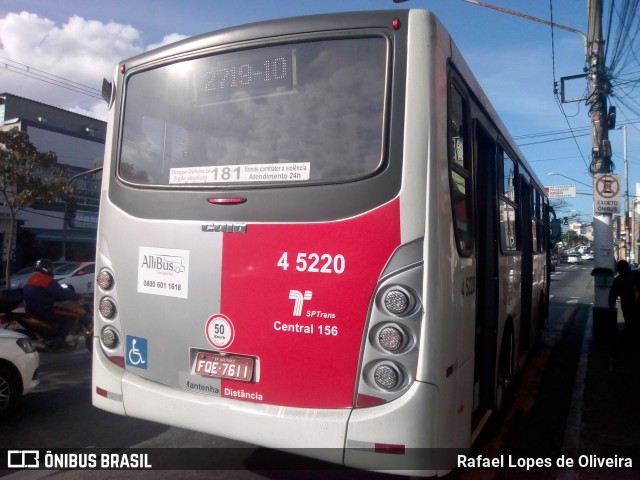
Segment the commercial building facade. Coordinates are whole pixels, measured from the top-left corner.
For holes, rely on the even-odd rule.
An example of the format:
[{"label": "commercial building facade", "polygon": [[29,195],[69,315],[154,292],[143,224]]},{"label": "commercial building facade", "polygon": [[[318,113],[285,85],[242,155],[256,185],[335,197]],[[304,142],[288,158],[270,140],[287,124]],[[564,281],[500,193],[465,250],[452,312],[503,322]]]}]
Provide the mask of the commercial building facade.
[{"label": "commercial building facade", "polygon": [[[102,165],[106,132],[106,122],[102,121],[8,93],[0,94],[0,130],[18,129],[27,133],[32,144],[40,151],[54,151],[59,159],[56,168],[62,168],[73,184],[73,195],[50,204],[37,204],[19,212],[17,239],[13,249],[13,258],[7,259],[10,224],[9,208],[0,201],[0,245],[2,249],[2,264],[10,260],[14,270],[33,263],[37,258],[46,257],[56,260],[92,260],[95,255],[95,247],[100,185],[100,176],[84,173]],[[74,210],[65,226],[65,208]]]}]

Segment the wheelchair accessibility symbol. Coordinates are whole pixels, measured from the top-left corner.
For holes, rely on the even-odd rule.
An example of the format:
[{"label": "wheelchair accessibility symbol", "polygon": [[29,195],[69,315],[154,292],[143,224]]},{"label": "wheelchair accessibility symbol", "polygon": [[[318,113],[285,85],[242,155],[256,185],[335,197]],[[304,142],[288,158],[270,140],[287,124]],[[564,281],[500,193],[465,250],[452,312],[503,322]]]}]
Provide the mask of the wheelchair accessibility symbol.
[{"label": "wheelchair accessibility symbol", "polygon": [[147,369],[147,339],[142,337],[126,336],[126,365],[132,366],[143,369]]}]

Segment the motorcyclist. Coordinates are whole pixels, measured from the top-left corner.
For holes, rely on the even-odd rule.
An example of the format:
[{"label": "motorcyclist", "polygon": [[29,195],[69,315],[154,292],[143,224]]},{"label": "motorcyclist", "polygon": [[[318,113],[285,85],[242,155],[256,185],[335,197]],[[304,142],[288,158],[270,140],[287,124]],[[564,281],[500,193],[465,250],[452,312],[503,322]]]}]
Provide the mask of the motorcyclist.
[{"label": "motorcyclist", "polygon": [[47,346],[53,349],[67,349],[66,338],[74,323],[77,319],[77,314],[60,307],[54,306],[54,302],[68,300],[74,301],[79,298],[73,290],[62,286],[54,277],[54,264],[50,259],[43,258],[36,261],[34,274],[28,279],[23,288],[23,294],[25,302],[25,312],[35,315],[46,321],[57,323],[59,326],[53,338],[49,341]]}]

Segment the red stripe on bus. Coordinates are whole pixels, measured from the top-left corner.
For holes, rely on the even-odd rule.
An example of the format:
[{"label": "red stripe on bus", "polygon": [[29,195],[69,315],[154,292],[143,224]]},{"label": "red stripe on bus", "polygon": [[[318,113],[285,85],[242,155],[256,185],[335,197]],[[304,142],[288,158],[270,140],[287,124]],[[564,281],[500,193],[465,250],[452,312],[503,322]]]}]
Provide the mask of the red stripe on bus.
[{"label": "red stripe on bus", "polygon": [[406,453],[406,449],[405,445],[396,444],[375,443],[374,449],[376,453],[394,454],[399,455],[403,455]]},{"label": "red stripe on bus", "polygon": [[221,314],[229,319],[234,329],[234,343],[225,348],[227,352],[258,357],[260,381],[252,384],[222,379],[222,396],[225,392],[244,400],[289,406],[313,408],[343,408],[353,406],[358,363],[370,301],[381,273],[390,256],[400,243],[399,201],[396,200],[357,217],[334,222],[279,224],[250,224],[242,235],[224,233],[223,241]]}]

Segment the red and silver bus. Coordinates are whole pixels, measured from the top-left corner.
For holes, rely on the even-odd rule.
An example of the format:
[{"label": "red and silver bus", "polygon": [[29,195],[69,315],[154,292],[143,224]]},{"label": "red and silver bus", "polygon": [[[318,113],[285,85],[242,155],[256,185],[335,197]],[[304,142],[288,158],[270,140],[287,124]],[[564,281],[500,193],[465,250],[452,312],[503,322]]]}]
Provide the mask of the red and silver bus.
[{"label": "red and silver bus", "polygon": [[[96,305],[93,374],[93,404],[108,411],[218,435],[277,449],[294,449],[345,466],[426,475],[442,474],[450,467],[412,464],[409,453],[469,448],[489,417],[502,406],[505,391],[545,322],[549,290],[547,198],[543,187],[511,139],[446,30],[432,13],[422,10],[395,10],[310,16],[257,23],[198,36],[122,61],[106,94],[110,109],[98,231]],[[394,466],[387,468],[384,459],[393,457]]]}]

